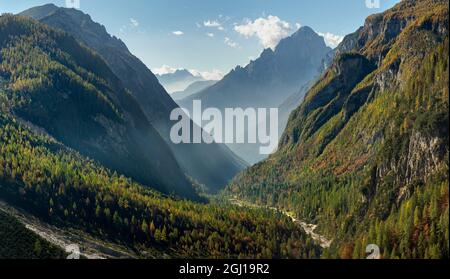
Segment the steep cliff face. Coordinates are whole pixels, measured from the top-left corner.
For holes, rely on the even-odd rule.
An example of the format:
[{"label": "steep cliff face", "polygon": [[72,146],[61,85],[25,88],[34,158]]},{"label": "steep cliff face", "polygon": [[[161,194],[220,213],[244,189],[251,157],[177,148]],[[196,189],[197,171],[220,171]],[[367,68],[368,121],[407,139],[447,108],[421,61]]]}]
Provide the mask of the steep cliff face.
[{"label": "steep cliff face", "polygon": [[339,113],[345,104],[347,109],[345,118],[349,118],[351,113],[355,110],[352,106],[360,106],[364,102],[358,102],[350,97],[353,89],[357,84],[375,68],[364,56],[357,54],[343,54],[336,58],[334,63],[324,76],[321,83],[316,84],[309,92],[305,99],[304,104],[297,110],[292,113],[289,124],[286,129],[283,137],[281,141],[282,145],[290,144],[295,145],[300,141],[304,141],[311,136],[326,122],[338,113]]},{"label": "steep cliff face", "polygon": [[[402,2],[384,13],[369,17],[364,26],[355,33],[346,37],[336,51],[336,57],[332,65],[308,92],[302,105],[292,113],[278,151],[267,160],[244,172],[235,179],[228,189],[230,193],[256,202],[272,204],[292,210],[302,217],[318,223],[324,232],[334,236],[336,241],[329,253],[343,257],[359,257],[364,255],[363,250],[368,241],[389,239],[384,248],[385,257],[410,257],[415,253],[436,257],[449,254],[445,244],[449,232],[445,225],[448,208],[448,193],[444,187],[448,182],[448,107],[448,2],[436,0],[409,1]],[[426,227],[439,227],[443,227],[441,235],[429,238],[425,234],[421,236],[433,247],[444,246],[441,250],[434,248],[430,250],[417,247],[419,232]],[[412,227],[404,223],[412,220],[413,204],[417,204],[417,210],[439,206],[432,219],[427,213]],[[409,233],[395,239],[395,233],[407,229]]]},{"label": "steep cliff face", "polygon": [[[441,136],[437,136],[425,135],[418,131],[414,131],[406,141],[408,142],[403,154],[396,158],[388,158],[379,163],[376,167],[373,180],[369,186],[375,191],[379,186],[378,184],[382,183],[386,180],[393,179],[391,183],[395,184],[398,189],[394,197],[397,205],[411,197],[416,183],[427,183],[432,175],[439,172],[446,167],[442,164],[446,159],[445,157],[448,151],[448,147]],[[364,196],[364,198],[370,199],[370,196]]]},{"label": "steep cliff face", "polygon": [[[346,36],[343,41],[336,49],[336,54],[354,51],[359,52],[379,65],[393,46],[398,40],[398,37],[404,30],[413,26],[424,28],[440,36],[445,36],[448,32],[448,17],[442,9],[435,9],[436,2],[442,5],[446,4],[441,1],[429,1],[425,5],[423,0],[418,3],[414,1],[403,1],[402,5],[397,5],[385,12],[369,16],[362,27],[355,32]],[[418,23],[423,26],[417,26]]]},{"label": "steep cliff face", "polygon": [[60,29],[75,37],[79,41],[99,54],[105,61],[114,73],[122,82],[127,89],[129,89],[139,102],[150,121],[156,126],[161,124],[158,123],[171,109],[176,106],[155,77],[140,60],[131,54],[125,44],[119,39],[114,36],[110,36],[104,26],[93,21],[89,15],[77,10],[73,9],[60,8],[49,3],[48,5],[40,6],[24,11],[20,15],[31,17],[52,27]]}]

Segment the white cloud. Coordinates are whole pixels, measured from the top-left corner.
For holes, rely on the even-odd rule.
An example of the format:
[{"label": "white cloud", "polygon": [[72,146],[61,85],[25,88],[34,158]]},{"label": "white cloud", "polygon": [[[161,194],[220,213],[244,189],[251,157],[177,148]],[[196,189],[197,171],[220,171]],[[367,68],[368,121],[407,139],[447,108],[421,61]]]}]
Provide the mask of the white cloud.
[{"label": "white cloud", "polygon": [[278,44],[280,40],[288,36],[292,30],[291,24],[287,22],[282,20],[276,16],[269,15],[267,18],[259,18],[253,21],[248,20],[245,24],[235,26],[234,30],[240,34],[248,38],[254,36],[258,38],[261,44],[265,48],[274,48]]},{"label": "white cloud", "polygon": [[205,27],[220,27],[221,25],[221,23],[216,20],[206,20],[208,21],[204,21],[203,23]]},{"label": "white cloud", "polygon": [[206,80],[220,80],[223,78],[224,74],[220,70],[214,69],[211,71],[201,71],[193,69],[189,69],[189,70],[193,75],[198,77],[199,76]]},{"label": "white cloud", "polygon": [[[216,20],[208,20],[203,22],[203,26],[209,28],[216,28],[220,31],[225,31],[225,29],[220,21]],[[223,15],[222,17],[219,16],[220,19],[223,19]]]},{"label": "white cloud", "polygon": [[212,38],[213,37],[216,35],[213,33],[206,33],[207,36]]},{"label": "white cloud", "polygon": [[159,68],[156,68],[152,69],[152,72],[155,74],[161,75],[173,73],[180,68],[174,68],[170,66],[166,65],[164,65]]},{"label": "white cloud", "polygon": [[225,43],[226,44],[231,47],[234,48],[238,48],[240,47],[238,43],[235,42],[228,37],[225,37],[224,41]]},{"label": "white cloud", "polygon": [[139,22],[136,20],[132,18],[130,18],[131,25],[135,27],[138,27],[139,26]]},{"label": "white cloud", "polygon": [[221,14],[220,13],[218,17],[220,17],[218,18],[224,21],[228,21],[232,18],[229,16],[225,16]]},{"label": "white cloud", "polygon": [[[132,18],[130,18],[129,21],[130,22],[125,25],[122,25],[120,29],[118,30],[122,33],[126,33],[128,31],[134,31],[139,28],[139,23],[136,19]],[[145,30],[138,30],[139,33],[145,32]]]},{"label": "white cloud", "polygon": [[297,29],[299,29],[303,26],[299,23],[296,23],[295,25]]},{"label": "white cloud", "polygon": [[177,30],[178,31],[173,31],[172,34],[176,36],[180,36],[184,35],[184,32]]},{"label": "white cloud", "polygon": [[337,47],[342,41],[344,38],[344,36],[336,35],[328,32],[324,33],[320,33],[320,31],[318,34],[323,37],[324,37],[325,43],[329,46],[333,48]]}]

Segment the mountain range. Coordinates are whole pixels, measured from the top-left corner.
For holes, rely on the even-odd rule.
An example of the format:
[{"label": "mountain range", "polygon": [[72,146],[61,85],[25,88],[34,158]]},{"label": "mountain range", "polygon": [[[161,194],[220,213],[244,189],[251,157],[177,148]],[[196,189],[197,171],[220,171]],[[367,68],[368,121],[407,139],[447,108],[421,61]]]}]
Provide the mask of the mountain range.
[{"label": "mountain range", "polygon": [[22,16],[32,17],[45,24],[64,31],[86,46],[97,52],[124,86],[135,99],[149,121],[158,132],[172,151],[172,155],[167,156],[174,156],[183,171],[199,183],[208,186],[212,191],[216,191],[228,183],[232,177],[246,166],[244,162],[229,150],[225,145],[213,144],[174,144],[170,138],[170,129],[176,123],[170,120],[171,111],[178,107],[158,81],[154,74],[137,58],[131,54],[124,43],[119,39],[108,34],[104,26],[94,22],[87,14],[75,9],[60,8],[52,4],[32,8],[21,13]]},{"label": "mountain range", "polygon": [[67,258],[67,243],[77,245],[86,258],[206,259],[365,259],[371,247],[373,257],[384,259],[449,259],[449,3],[445,0],[403,0],[388,10],[368,17],[363,26],[347,36],[335,50],[327,48],[322,38],[306,26],[281,42],[274,50],[268,49],[244,68],[238,67],[221,80],[184,100],[202,99],[203,106],[230,107],[255,106],[279,108],[282,134],[277,151],[265,159],[254,157],[251,148],[241,147],[240,153],[258,162],[242,171],[246,165],[223,144],[173,145],[168,135],[172,123],[167,115],[178,107],[150,70],[128,51],[124,43],[108,34],[105,28],[80,11],[47,5],[30,9],[20,15],[0,14],[0,258]]},{"label": "mountain range", "polygon": [[185,69],[178,69],[171,73],[161,74],[157,74],[156,76],[163,87],[171,94],[175,92],[184,91],[187,87],[195,82],[200,81],[206,81],[200,76],[195,76],[189,71]]},{"label": "mountain range", "polygon": [[[52,137],[70,147],[89,157],[94,158],[109,168],[131,177],[144,184],[168,194],[174,193],[183,197],[194,198],[196,194],[167,144],[148,120],[138,103],[100,56],[76,41],[71,35],[34,23],[20,24],[12,20],[8,29],[2,29],[0,44],[3,51],[2,58],[2,72],[3,88],[11,101],[10,110],[25,124]],[[43,40],[34,40],[33,35],[36,31],[43,35]],[[18,63],[24,67],[17,67]]]},{"label": "mountain range", "polygon": [[334,241],[326,256],[344,258],[360,258],[365,256],[365,247],[371,243],[378,243],[383,258],[431,258],[448,257],[448,232],[449,98],[448,81],[449,71],[448,2],[439,0],[402,1],[385,12],[368,17],[363,27],[346,37],[338,47],[332,64],[307,92],[303,103],[291,114],[277,152],[264,161],[239,174],[228,188],[229,195],[261,205],[278,207],[319,226],[321,233]]},{"label": "mountain range", "polygon": [[[288,217],[276,212],[243,208],[224,203],[209,203],[206,198],[200,198],[187,180],[165,142],[149,122],[133,95],[126,89],[101,56],[65,32],[27,17],[5,14],[0,16],[0,233],[0,257],[51,258],[66,258],[67,245],[77,245],[83,257],[92,258],[260,258],[298,257],[301,253],[317,257],[318,245],[306,240],[306,234],[298,230]],[[214,176],[221,177],[224,170]]]},{"label": "mountain range", "polygon": [[217,83],[217,80],[204,80],[202,81],[198,81],[194,82],[187,87],[187,88],[182,91],[175,92],[171,94],[172,99],[176,101],[177,102],[182,100],[192,95],[196,94],[209,87]]},{"label": "mountain range", "polygon": [[[178,102],[181,107],[191,110],[193,100],[201,100],[203,107],[213,107],[222,110],[226,108],[277,108],[289,97],[300,90],[304,86],[320,75],[325,56],[332,50],[325,43],[323,38],[308,27],[302,27],[289,37],[281,40],[274,50],[268,48],[263,51],[259,58],[244,67],[239,66],[226,75],[222,80],[196,94],[190,96]],[[259,154],[259,144],[230,144],[229,147],[239,156],[251,164],[256,163],[266,157]]]}]

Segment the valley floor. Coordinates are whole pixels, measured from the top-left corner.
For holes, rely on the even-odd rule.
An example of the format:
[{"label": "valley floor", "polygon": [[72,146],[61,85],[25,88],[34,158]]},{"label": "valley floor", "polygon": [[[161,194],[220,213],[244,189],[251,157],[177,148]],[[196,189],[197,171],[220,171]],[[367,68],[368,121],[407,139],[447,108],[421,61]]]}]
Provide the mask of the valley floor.
[{"label": "valley floor", "polygon": [[28,229],[54,245],[59,247],[63,250],[66,250],[66,247],[76,244],[80,247],[80,256],[89,259],[115,259],[138,258],[136,253],[125,247],[99,240],[92,237],[81,231],[70,229],[64,229],[53,226],[46,223],[18,208],[14,207],[0,199],[0,210],[15,218]]},{"label": "valley floor", "polygon": [[266,208],[283,214],[290,218],[294,223],[299,225],[305,233],[311,237],[315,242],[323,248],[329,248],[331,245],[333,240],[330,240],[324,236],[319,234],[315,232],[318,226],[314,224],[309,224],[301,220],[297,219],[293,213],[286,211],[280,209],[275,207],[267,207],[255,204],[240,200],[234,197],[228,200],[233,204],[241,207],[258,208]]}]

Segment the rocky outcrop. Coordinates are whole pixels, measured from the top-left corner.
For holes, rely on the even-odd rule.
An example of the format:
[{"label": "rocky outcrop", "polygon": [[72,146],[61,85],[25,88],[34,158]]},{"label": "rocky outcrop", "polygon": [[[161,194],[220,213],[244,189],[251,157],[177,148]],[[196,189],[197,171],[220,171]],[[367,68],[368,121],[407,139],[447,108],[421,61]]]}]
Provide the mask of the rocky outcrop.
[{"label": "rocky outcrop", "polygon": [[414,132],[410,138],[408,152],[405,162],[405,181],[407,185],[417,179],[422,179],[426,181],[428,176],[436,172],[441,164],[445,156],[447,143],[443,142],[442,137],[438,136],[425,135],[419,132]]},{"label": "rocky outcrop", "polygon": [[387,162],[383,163],[378,170],[378,177],[382,178],[387,174],[391,172],[395,173],[396,179],[396,184],[401,186],[413,183],[415,181],[426,181],[429,176],[437,171],[441,165],[448,148],[446,143],[441,136],[427,135],[415,130],[408,139],[407,150],[398,158],[392,158]]},{"label": "rocky outcrop", "polygon": [[[362,96],[362,94],[355,94],[349,99],[350,94],[355,86],[365,77],[375,69],[374,65],[362,55],[353,53],[339,55],[324,77],[325,83],[318,84],[310,90],[304,102],[291,116],[290,122],[281,141],[281,146],[290,145],[294,145],[301,140],[304,141],[311,136],[330,119],[342,110],[344,104],[346,108],[347,118],[363,105],[365,100],[355,100]],[[326,145],[334,136],[330,136],[322,148],[323,149]],[[334,130],[335,135],[340,130]]]}]

